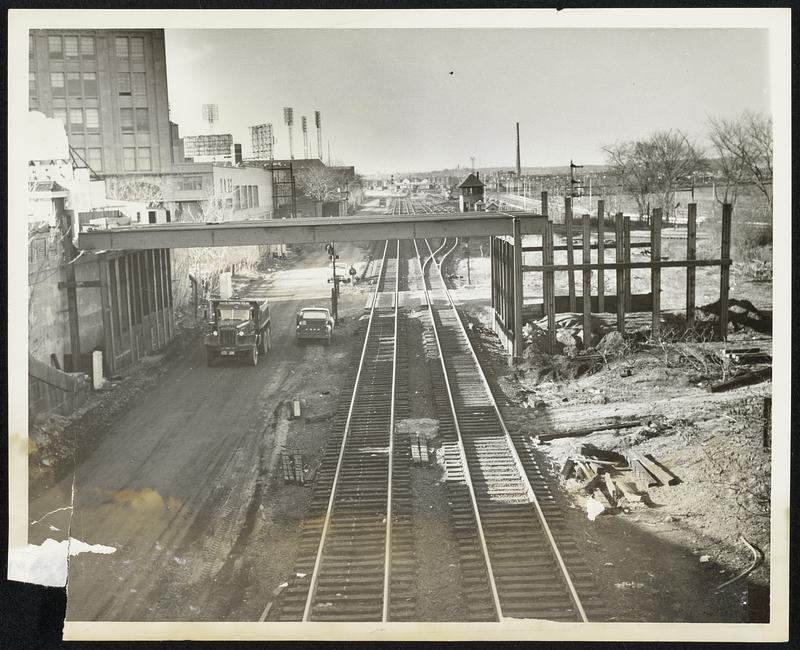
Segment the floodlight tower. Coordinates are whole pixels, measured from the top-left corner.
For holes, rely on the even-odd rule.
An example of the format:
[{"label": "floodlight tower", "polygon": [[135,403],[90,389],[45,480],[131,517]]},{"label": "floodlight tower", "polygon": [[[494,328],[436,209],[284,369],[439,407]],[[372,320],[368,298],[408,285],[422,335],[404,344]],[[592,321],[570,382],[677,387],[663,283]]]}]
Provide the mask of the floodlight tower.
[{"label": "floodlight tower", "polygon": [[318,158],[322,161],[322,142],[321,119],[321,112],[317,110],[315,113],[315,122],[317,134],[317,150]]},{"label": "floodlight tower", "polygon": [[208,122],[209,133],[213,135],[214,129],[214,123],[218,121],[219,115],[218,105],[214,104],[202,104],[202,115],[204,120]]},{"label": "floodlight tower", "polygon": [[306,116],[302,116],[301,121],[303,137],[304,147],[304,159],[308,159],[309,157],[308,143],[307,124],[307,120]]},{"label": "floodlight tower", "polygon": [[284,107],[284,120],[286,125],[288,129],[289,143],[289,147],[290,159],[294,159],[293,148],[293,109],[290,107]]}]

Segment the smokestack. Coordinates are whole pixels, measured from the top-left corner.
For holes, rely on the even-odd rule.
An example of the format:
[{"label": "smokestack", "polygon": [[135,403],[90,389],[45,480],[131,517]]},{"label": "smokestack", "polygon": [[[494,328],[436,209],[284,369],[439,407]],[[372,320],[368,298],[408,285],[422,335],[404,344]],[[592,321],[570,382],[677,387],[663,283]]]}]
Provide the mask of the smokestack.
[{"label": "smokestack", "polygon": [[517,178],[519,178],[521,174],[520,148],[519,123],[517,121],[516,126],[516,170]]}]

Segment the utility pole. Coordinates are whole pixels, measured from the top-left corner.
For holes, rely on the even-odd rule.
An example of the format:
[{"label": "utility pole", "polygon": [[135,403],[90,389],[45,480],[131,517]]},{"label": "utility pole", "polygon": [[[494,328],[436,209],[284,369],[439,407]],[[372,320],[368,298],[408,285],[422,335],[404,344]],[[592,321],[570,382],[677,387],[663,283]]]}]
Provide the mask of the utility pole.
[{"label": "utility pole", "polygon": [[76,280],[74,261],[76,257],[76,250],[73,243],[73,220],[64,208],[64,199],[59,197],[56,201],[56,209],[59,219],[59,223],[62,235],[62,247],[64,259],[65,279],[65,286],[67,293],[68,319],[70,338],[71,370],[78,373],[81,369],[81,355],[79,329],[79,319],[77,303]]},{"label": "utility pole", "polygon": [[520,146],[520,141],[519,122],[516,122],[516,171],[518,179],[521,175],[521,169]]},{"label": "utility pole", "polygon": [[332,264],[333,282],[333,286],[331,292],[331,308],[334,320],[338,320],[338,302],[339,294],[338,281],[336,273],[336,258],[338,257],[335,252],[335,242],[330,242],[326,247],[326,251],[327,251]]},{"label": "utility pole", "polygon": [[467,280],[468,280],[467,284],[471,286],[470,263],[470,256],[469,241],[465,242],[464,251],[466,257],[467,263]]},{"label": "utility pole", "polygon": [[471,156],[470,158],[471,162],[471,171],[474,172],[475,170],[475,156]]},{"label": "utility pole", "polygon": [[571,159],[570,162],[570,198],[576,198],[575,185],[579,182],[574,179],[574,169],[581,168],[584,166],[582,165],[575,165]]}]

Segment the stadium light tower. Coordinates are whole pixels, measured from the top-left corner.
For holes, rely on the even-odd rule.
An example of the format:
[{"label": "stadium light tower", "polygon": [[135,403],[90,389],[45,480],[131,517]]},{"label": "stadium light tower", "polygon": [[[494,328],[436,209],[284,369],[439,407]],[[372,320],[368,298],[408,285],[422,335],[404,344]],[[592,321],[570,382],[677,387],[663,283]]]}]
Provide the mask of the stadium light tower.
[{"label": "stadium light tower", "polygon": [[301,123],[303,136],[304,150],[304,159],[309,159],[308,141],[307,124],[307,120],[306,116],[301,116]]},{"label": "stadium light tower", "polygon": [[321,113],[318,109],[315,112],[315,122],[317,134],[317,150],[318,158],[322,161],[322,146]]},{"label": "stadium light tower", "polygon": [[203,118],[208,124],[210,134],[214,134],[214,124],[218,121],[219,113],[218,105],[214,104],[202,104],[202,114]]},{"label": "stadium light tower", "polygon": [[294,159],[293,148],[293,109],[290,107],[284,107],[284,120],[286,125],[288,129],[289,143],[289,147],[290,159]]}]

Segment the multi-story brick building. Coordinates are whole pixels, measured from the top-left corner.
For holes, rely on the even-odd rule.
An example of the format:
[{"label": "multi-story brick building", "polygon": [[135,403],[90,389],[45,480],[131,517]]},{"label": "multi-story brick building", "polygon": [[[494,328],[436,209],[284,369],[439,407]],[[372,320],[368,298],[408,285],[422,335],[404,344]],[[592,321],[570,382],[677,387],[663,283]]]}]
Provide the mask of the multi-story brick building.
[{"label": "multi-story brick building", "polygon": [[164,29],[142,30],[31,30],[29,38],[29,108],[62,120],[67,131],[70,148],[96,173],[105,175],[168,171],[174,162],[182,162],[177,130],[169,119]]}]

